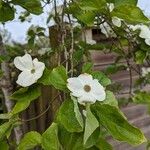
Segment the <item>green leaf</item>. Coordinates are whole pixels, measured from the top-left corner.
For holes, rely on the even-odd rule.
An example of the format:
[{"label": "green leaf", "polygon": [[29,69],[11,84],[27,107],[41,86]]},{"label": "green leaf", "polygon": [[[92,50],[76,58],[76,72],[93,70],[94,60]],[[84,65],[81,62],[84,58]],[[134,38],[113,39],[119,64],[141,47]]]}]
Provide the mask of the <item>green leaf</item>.
[{"label": "green leaf", "polygon": [[[92,150],[94,145],[96,144],[99,138],[101,130],[100,132],[100,128],[97,128],[91,135],[84,146],[86,148],[89,150]],[[95,149],[94,148],[94,150],[95,150]],[[97,149],[96,148],[96,150],[97,150]]]},{"label": "green leaf", "polygon": [[83,10],[90,11],[94,11],[101,12],[101,11],[106,5],[106,1],[104,0],[82,0],[80,3],[80,8]]},{"label": "green leaf", "polygon": [[93,67],[93,63],[89,62],[88,62],[84,64],[82,68],[82,73],[89,73],[89,75],[92,71]]},{"label": "green leaf", "polygon": [[105,104],[109,104],[109,105],[118,107],[118,102],[115,97],[116,96],[112,93],[114,92],[109,91],[106,91],[106,99],[100,103]]},{"label": "green leaf", "polygon": [[18,113],[19,113],[27,108],[33,100],[37,99],[41,94],[41,91],[39,86],[31,86],[33,87],[26,88],[22,88],[14,93],[11,97],[11,99],[17,100],[17,102],[12,111],[11,112],[12,115],[14,115]]},{"label": "green leaf", "polygon": [[96,15],[95,14],[93,11],[84,11],[81,13],[76,15],[76,18],[83,23],[88,26],[93,26]]},{"label": "green leaf", "polygon": [[150,93],[149,93],[145,91],[140,91],[136,92],[133,98],[132,98],[135,103],[140,104],[150,104]]},{"label": "green leaf", "polygon": [[9,147],[6,141],[0,141],[0,149],[3,150],[9,150]]},{"label": "green leaf", "polygon": [[14,100],[21,101],[32,101],[38,98],[41,94],[40,87],[36,85],[35,86],[31,86],[28,88],[21,88],[17,91],[12,94],[10,98]]},{"label": "green leaf", "polygon": [[40,134],[39,133],[35,131],[30,131],[32,132],[29,132],[26,134],[25,135],[21,140],[18,146],[17,150],[27,150],[32,149],[37,146],[41,145],[42,138]]},{"label": "green leaf", "polygon": [[92,134],[96,129],[97,128],[99,127],[99,123],[95,117],[92,113],[90,109],[90,105],[87,105],[86,110],[87,111],[86,114],[86,121],[85,125],[84,140],[84,145],[85,145],[87,141]]},{"label": "green leaf", "polygon": [[115,2],[112,2],[116,5],[114,6],[125,5],[126,4],[136,6],[137,4],[137,0],[112,0]]},{"label": "green leaf", "polygon": [[67,85],[66,87],[67,83],[67,78],[68,78],[66,73],[66,69],[62,66],[59,66],[55,68],[51,71],[51,73],[49,77],[50,83],[57,89],[61,90],[65,90],[66,92],[67,88]]},{"label": "green leaf", "polygon": [[146,142],[146,139],[142,132],[137,128],[128,123],[128,122],[120,112],[120,110],[116,107],[105,104],[102,105],[98,103],[96,103],[91,107],[92,112],[96,115],[99,120],[100,124],[102,124],[114,138],[120,141],[124,141],[132,145],[138,145],[144,143],[142,142]]},{"label": "green leaf", "polygon": [[106,68],[105,73],[105,74],[110,75],[117,73],[119,71],[126,70],[127,67],[124,65],[112,64],[114,65],[110,65]]},{"label": "green leaf", "polygon": [[137,51],[135,54],[135,59],[137,64],[143,64],[144,63],[147,56],[147,55],[146,51]]},{"label": "green leaf", "polygon": [[79,23],[80,21],[83,25],[84,24],[88,26],[92,26],[94,24],[94,20],[96,15],[93,11],[86,11],[81,9],[79,5],[79,3],[73,2],[72,4],[71,2],[69,9],[68,7],[68,12],[72,14],[73,16],[79,20]]},{"label": "green leaf", "polygon": [[16,5],[19,5],[24,8],[31,13],[36,14],[34,15],[38,15],[42,13],[43,11],[40,1],[41,0],[13,0],[12,3]]},{"label": "green leaf", "polygon": [[1,4],[0,11],[0,22],[5,22],[11,20],[15,19],[14,18],[14,13],[15,15],[14,9],[8,4],[10,3],[6,3],[2,2]]},{"label": "green leaf", "polygon": [[0,119],[10,119],[11,115],[8,113],[4,113],[6,114],[0,114]]},{"label": "green leaf", "polygon": [[58,137],[58,127],[57,123],[52,123],[52,125],[43,133],[42,138],[42,146],[44,150],[58,150],[60,147],[60,145]]},{"label": "green leaf", "polygon": [[11,127],[12,126],[11,122],[6,122],[0,126],[0,140],[2,140],[4,138]]},{"label": "green leaf", "polygon": [[50,76],[51,70],[50,70],[46,68],[44,71],[43,75],[42,76],[38,81],[38,83],[42,83],[44,85],[50,85],[51,84],[50,80]]},{"label": "green leaf", "polygon": [[29,107],[30,103],[30,101],[28,100],[24,101],[18,101],[15,105],[13,109],[10,113],[12,114],[10,115],[14,115],[19,113],[23,111]]},{"label": "green leaf", "polygon": [[76,49],[73,53],[73,58],[75,62],[80,62],[82,59],[84,54],[84,50],[82,48],[80,49]]},{"label": "green leaf", "polygon": [[148,23],[149,21],[149,20],[143,13],[141,9],[137,7],[132,5],[127,5],[127,4],[125,5],[121,5],[117,7],[114,7],[116,8],[112,11],[112,15],[115,16],[116,16],[127,21],[131,23]]},{"label": "green leaf", "polygon": [[59,127],[59,137],[61,144],[62,148],[66,149],[67,150],[85,150],[84,146],[83,145],[83,134],[81,133],[74,133],[76,132],[72,133],[68,132],[64,127],[60,126]]},{"label": "green leaf", "polygon": [[74,106],[74,110],[75,116],[81,127],[83,128],[84,124],[83,123],[83,119],[79,109],[77,99],[75,97],[71,96],[72,101],[73,99]]},{"label": "green leaf", "polygon": [[105,139],[101,138],[100,138],[96,144],[96,147],[100,149],[98,150],[113,150],[113,148]]},{"label": "green leaf", "polygon": [[98,80],[103,86],[107,86],[107,85],[111,84],[111,80],[103,73],[99,71],[96,71],[91,73],[94,79],[98,79]]},{"label": "green leaf", "polygon": [[79,110],[75,110],[78,109],[78,108],[70,98],[69,100],[65,100],[63,104],[61,106],[58,112],[57,117],[57,121],[65,127],[67,131],[72,132],[82,132],[83,130],[83,128],[80,121],[77,120],[80,120],[75,117],[77,117],[77,113],[79,113]]}]

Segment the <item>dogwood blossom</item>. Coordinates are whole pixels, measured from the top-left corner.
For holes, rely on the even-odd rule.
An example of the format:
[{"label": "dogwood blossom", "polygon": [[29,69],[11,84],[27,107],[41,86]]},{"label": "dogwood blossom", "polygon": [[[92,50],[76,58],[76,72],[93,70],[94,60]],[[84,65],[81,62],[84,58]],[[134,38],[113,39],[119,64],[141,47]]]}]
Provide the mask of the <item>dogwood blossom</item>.
[{"label": "dogwood blossom", "polygon": [[68,84],[67,85],[68,89],[72,92],[72,96],[77,97],[77,99],[80,104],[91,103],[95,103],[97,99],[99,101],[104,101],[106,97],[106,93],[104,87],[99,83],[97,79],[93,79],[93,77],[91,75],[87,74],[82,74],[77,77],[70,78],[67,80]]},{"label": "dogwood blossom", "polygon": [[121,21],[123,20],[117,17],[112,17],[112,22],[115,26],[120,27],[121,27]]},{"label": "dogwood blossom", "polygon": [[[112,22],[115,26],[120,27],[121,27],[121,22],[123,20],[115,16],[113,17],[112,18]],[[113,3],[107,3],[107,6],[110,12],[112,12],[115,7]]]},{"label": "dogwood blossom", "polygon": [[25,54],[25,55],[21,57],[19,56],[14,59],[14,64],[16,67],[17,68],[21,71],[22,71],[18,77],[17,84],[23,87],[27,87],[35,83],[40,78],[43,74],[43,72],[45,68],[45,64],[41,62],[40,63],[36,57],[33,61],[31,55],[27,54]]},{"label": "dogwood blossom", "polygon": [[114,8],[114,3],[107,3],[107,6],[110,12],[112,12]]},{"label": "dogwood blossom", "polygon": [[143,38],[144,40],[145,38],[145,43],[150,46],[150,28],[148,26],[144,25],[140,24],[142,25],[138,25],[132,26],[134,25],[129,25],[129,28],[133,30],[133,31],[138,30],[140,30],[139,37]]},{"label": "dogwood blossom", "polygon": [[108,38],[109,37],[116,37],[116,35],[112,29],[107,22],[105,22],[101,24],[100,27],[102,33],[106,35],[105,36]]}]

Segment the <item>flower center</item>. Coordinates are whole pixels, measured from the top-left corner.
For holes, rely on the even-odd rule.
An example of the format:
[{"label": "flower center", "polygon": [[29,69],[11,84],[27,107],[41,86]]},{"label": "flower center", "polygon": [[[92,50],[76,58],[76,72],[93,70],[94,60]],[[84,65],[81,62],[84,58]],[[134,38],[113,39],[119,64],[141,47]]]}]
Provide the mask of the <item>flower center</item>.
[{"label": "flower center", "polygon": [[35,69],[32,69],[31,72],[33,75],[35,73]]},{"label": "flower center", "polygon": [[91,87],[89,85],[85,85],[84,88],[84,89],[86,92],[90,92],[91,91]]}]

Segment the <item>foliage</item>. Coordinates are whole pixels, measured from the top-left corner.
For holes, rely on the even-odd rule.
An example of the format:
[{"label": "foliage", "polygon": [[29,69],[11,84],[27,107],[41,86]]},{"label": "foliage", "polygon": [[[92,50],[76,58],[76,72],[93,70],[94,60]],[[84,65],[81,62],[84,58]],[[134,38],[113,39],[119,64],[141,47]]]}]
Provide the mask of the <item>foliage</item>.
[{"label": "foliage", "polygon": [[[0,61],[2,64],[0,71],[0,79],[6,80],[3,66],[7,61],[11,70],[10,79],[13,85],[13,94],[6,97],[15,103],[15,104],[10,112],[1,114],[0,117],[3,121],[0,127],[0,142],[3,149],[8,149],[12,147],[5,142],[10,140],[11,131],[17,127],[23,126],[24,123],[40,118],[43,114],[47,113],[50,108],[53,110],[56,106],[56,111],[50,113],[55,116],[53,116],[48,128],[43,132],[32,131],[25,133],[19,143],[14,144],[15,149],[21,150],[32,149],[37,147],[41,149],[48,150],[112,150],[112,146],[108,143],[107,138],[108,135],[119,141],[128,143],[133,146],[139,145],[147,141],[142,131],[129,123],[127,119],[121,111],[118,105],[118,101],[115,96],[115,88],[118,93],[120,88],[109,77],[123,70],[128,70],[130,75],[130,81],[129,98],[133,103],[140,104],[144,104],[150,106],[150,93],[139,89],[144,85],[150,83],[149,69],[142,73],[140,68],[150,63],[149,59],[150,47],[150,37],[147,37],[147,32],[150,32],[148,28],[149,20],[143,13],[141,9],[136,6],[138,0],[78,0],[73,2],[65,3],[59,7],[54,6],[54,12],[52,11],[48,20],[54,19],[56,27],[52,27],[53,31],[50,35],[51,44],[47,43],[48,38],[45,38],[45,28],[38,26],[31,26],[27,33],[28,39],[28,43],[24,45],[6,46],[7,54],[0,55]],[[16,56],[24,54],[23,49],[32,56],[45,63],[45,69],[39,78],[31,86],[25,87],[17,86],[15,82],[19,72],[14,68],[13,61]],[[18,5],[25,9],[25,13],[19,17],[22,22],[31,14],[39,15],[43,12],[43,8],[51,3],[51,1],[29,0],[16,0],[6,1],[2,0],[0,3],[0,22],[3,23],[13,20],[16,12],[15,8]],[[113,52],[117,56],[115,61],[105,69],[100,71],[95,71],[90,56],[91,49],[100,52],[108,53]],[[88,38],[82,41],[81,36],[81,31],[93,26],[101,31],[102,37],[105,42],[97,44],[93,41],[89,41]],[[39,109],[45,109],[42,113],[28,120],[24,120],[21,115],[29,107],[32,102],[37,103],[36,99],[40,101]],[[91,95],[85,95],[87,101],[83,103],[79,103],[81,88],[80,82],[81,78],[80,74],[84,74],[87,79],[82,90],[88,93],[92,86],[103,88],[95,90],[100,90],[94,94],[91,101]],[[132,74],[133,70],[140,75],[134,90],[132,86]],[[104,100],[98,99],[96,94],[103,90],[105,98]],[[44,94],[48,95],[50,92],[51,96],[48,98],[49,104],[43,101]],[[30,74],[34,74],[36,70],[40,69],[40,64],[38,68],[31,70]],[[73,84],[71,91],[68,86],[69,80]],[[20,64],[28,67],[29,63],[23,64],[19,56]],[[48,87],[49,93],[44,93],[44,87]],[[92,83],[97,83],[97,85],[88,85],[88,79]],[[74,21],[77,21],[79,27],[74,27]],[[64,20],[67,16],[69,21],[67,24]],[[43,103],[47,106],[45,108],[40,105]],[[55,106],[52,105],[57,100]],[[59,107],[56,104],[61,103]],[[75,78],[77,82],[73,82]],[[39,49],[42,50],[39,54]],[[42,44],[40,46],[40,39]],[[121,62],[125,62],[123,65]],[[28,69],[24,71],[30,71]],[[108,40],[111,42],[106,42]],[[0,87],[5,88],[5,86]]]}]

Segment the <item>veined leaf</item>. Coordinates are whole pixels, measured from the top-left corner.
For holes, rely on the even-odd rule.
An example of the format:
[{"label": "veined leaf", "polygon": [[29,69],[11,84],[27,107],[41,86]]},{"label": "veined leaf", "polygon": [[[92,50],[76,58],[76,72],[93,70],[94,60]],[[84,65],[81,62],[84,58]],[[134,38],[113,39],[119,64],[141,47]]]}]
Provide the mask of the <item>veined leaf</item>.
[{"label": "veined leaf", "polygon": [[120,141],[124,141],[132,145],[138,145],[144,142],[146,142],[146,139],[142,132],[137,128],[128,123],[128,122],[120,112],[120,110],[116,107],[105,104],[101,105],[100,103],[96,103],[90,108],[92,108],[92,112],[96,115],[99,120],[99,123],[103,125],[114,138]]},{"label": "veined leaf", "polygon": [[96,129],[97,128],[99,127],[99,123],[95,117],[92,113],[90,109],[90,105],[87,105],[86,110],[86,121],[85,125],[84,140],[84,145],[85,145],[90,136],[91,136]]},{"label": "veined leaf", "polygon": [[17,148],[17,150],[28,150],[32,149],[36,146],[42,145],[41,144],[41,139],[42,139],[40,134],[39,133],[35,131],[30,131],[32,132],[29,132],[26,134],[25,135],[21,140]]},{"label": "veined leaf", "polygon": [[65,127],[67,131],[72,132],[82,132],[83,130],[83,128],[80,121],[78,121],[77,117],[76,119],[77,115],[76,113],[80,112],[76,110],[75,112],[74,109],[75,111],[75,107],[76,107],[77,110],[77,106],[75,106],[74,105],[73,101],[70,98],[69,100],[65,100],[63,104],[61,106],[58,112],[57,117],[57,121]]},{"label": "veined leaf", "polygon": [[60,147],[60,145],[58,137],[58,127],[57,123],[52,123],[52,125],[43,133],[42,138],[42,146],[44,150],[58,150]]}]

